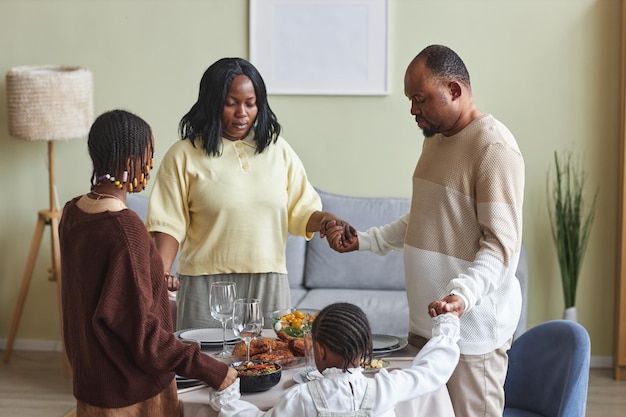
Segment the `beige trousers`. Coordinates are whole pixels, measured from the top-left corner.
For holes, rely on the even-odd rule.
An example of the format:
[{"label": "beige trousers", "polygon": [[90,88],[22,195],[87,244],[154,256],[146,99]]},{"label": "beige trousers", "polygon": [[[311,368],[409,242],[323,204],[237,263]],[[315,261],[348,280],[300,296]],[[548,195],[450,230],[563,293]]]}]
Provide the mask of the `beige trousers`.
[{"label": "beige trousers", "polygon": [[[504,409],[504,384],[508,367],[508,357],[507,352],[511,345],[511,339],[505,345],[491,352],[481,355],[461,355],[459,363],[447,384],[447,388],[454,411],[455,417],[501,417]],[[428,339],[409,333],[409,342],[420,348],[426,343]],[[427,413],[421,415],[433,415],[425,411]]]}]

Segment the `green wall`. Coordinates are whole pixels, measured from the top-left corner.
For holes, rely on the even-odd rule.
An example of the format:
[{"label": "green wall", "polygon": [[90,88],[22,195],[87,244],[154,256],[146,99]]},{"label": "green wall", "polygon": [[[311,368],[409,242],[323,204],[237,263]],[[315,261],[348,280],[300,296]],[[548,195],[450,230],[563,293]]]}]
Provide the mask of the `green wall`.
[{"label": "green wall", "polygon": [[[589,182],[600,186],[598,210],[581,276],[578,299],[579,321],[590,331],[593,355],[610,358],[613,352],[619,136],[619,95],[621,1],[609,0],[390,0],[390,95],[377,97],[321,96],[273,96],[269,100],[284,127],[284,135],[303,159],[312,183],[325,191],[360,196],[410,196],[411,176],[423,139],[409,112],[409,102],[403,94],[403,73],[408,62],[427,44],[440,43],[453,47],[468,64],[478,108],[496,116],[515,133],[527,166],[523,238],[528,249],[530,266],[529,325],[562,317],[563,305],[559,274],[549,228],[546,206],[546,176],[555,150],[570,149],[582,154],[590,175]],[[195,100],[200,77],[208,65],[224,56],[248,57],[248,0],[0,0],[0,73],[18,65],[73,64],[89,67],[94,73],[96,114],[119,107],[141,114],[152,126],[156,137],[156,162],[177,138],[177,122]],[[6,100],[0,100],[0,188],[0,339],[6,339],[38,211],[48,206],[46,144],[17,141],[8,135]],[[33,278],[17,339],[58,340],[58,310],[54,285],[47,281],[50,247],[46,233]],[[84,139],[59,143],[55,148],[58,196],[61,203],[88,190],[91,169]],[[0,80],[0,95],[5,96],[6,84]]]}]

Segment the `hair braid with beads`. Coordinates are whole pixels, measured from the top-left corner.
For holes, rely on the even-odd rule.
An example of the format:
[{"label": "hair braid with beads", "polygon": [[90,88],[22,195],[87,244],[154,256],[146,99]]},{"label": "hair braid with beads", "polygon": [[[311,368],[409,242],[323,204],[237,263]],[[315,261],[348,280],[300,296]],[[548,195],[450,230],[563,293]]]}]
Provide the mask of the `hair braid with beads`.
[{"label": "hair braid with beads", "polygon": [[313,340],[323,344],[331,351],[343,357],[343,370],[346,371],[360,355],[362,360],[366,362],[371,360],[373,356],[373,347],[370,324],[362,309],[352,303],[334,303],[326,307],[316,316],[311,329]]},{"label": "hair braid with beads", "polygon": [[[128,170],[129,176],[135,173],[135,164],[138,160],[144,173],[145,167],[150,165],[153,154],[152,132],[150,126],[141,118],[129,112],[122,110],[112,110],[101,115],[96,119],[91,127],[88,137],[88,150],[93,163],[93,171],[91,179],[91,189],[95,189],[100,177],[107,174],[121,180],[124,171]],[[129,177],[129,181],[134,180]]]}]

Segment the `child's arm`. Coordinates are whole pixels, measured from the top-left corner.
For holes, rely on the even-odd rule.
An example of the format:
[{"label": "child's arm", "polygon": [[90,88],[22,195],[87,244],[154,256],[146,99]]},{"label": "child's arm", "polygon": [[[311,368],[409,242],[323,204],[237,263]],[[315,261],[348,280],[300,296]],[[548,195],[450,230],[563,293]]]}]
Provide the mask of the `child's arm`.
[{"label": "child's arm", "polygon": [[239,378],[237,381],[222,391],[217,391],[209,387],[210,403],[211,407],[218,412],[219,417],[252,417],[291,416],[299,416],[304,415],[302,398],[300,394],[302,389],[306,389],[304,384],[294,386],[285,392],[273,408],[267,411],[263,411],[251,403],[241,399]]},{"label": "child's arm", "polygon": [[456,314],[450,313],[446,313],[433,318],[433,322],[432,337],[424,346],[416,356],[410,369],[421,369],[423,374],[421,378],[425,378],[434,386],[433,391],[446,383],[456,367],[458,363],[460,352],[458,341],[460,338],[460,323],[459,318]]},{"label": "child's arm", "polygon": [[[240,400],[240,381],[238,377],[235,382],[225,389],[221,391],[217,391],[211,388],[209,390],[210,400],[210,404],[213,409],[218,412],[220,417],[234,416],[241,417],[256,417],[265,416],[267,413],[259,409],[255,405],[243,400]],[[271,409],[266,415],[271,416]]]},{"label": "child's arm", "polygon": [[[437,390],[447,382],[457,365],[460,354],[458,344],[460,333],[459,321],[458,316],[448,313],[433,318],[433,324],[432,337],[415,357],[411,367],[392,371],[388,373],[382,370],[374,377],[379,381],[377,397],[391,408],[398,402],[410,400]],[[382,412],[378,408],[376,412]]]}]

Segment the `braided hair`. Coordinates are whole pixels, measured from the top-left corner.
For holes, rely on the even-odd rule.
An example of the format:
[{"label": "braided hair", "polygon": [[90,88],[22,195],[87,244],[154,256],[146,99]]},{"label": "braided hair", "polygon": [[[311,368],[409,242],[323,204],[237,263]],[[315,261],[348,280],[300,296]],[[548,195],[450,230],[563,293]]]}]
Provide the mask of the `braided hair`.
[{"label": "braided hair", "polygon": [[199,92],[197,101],[183,117],[179,123],[179,135],[182,140],[189,139],[194,146],[196,137],[201,136],[204,150],[210,156],[219,156],[221,152],[222,124],[222,116],[226,98],[231,85],[234,78],[240,75],[248,76],[254,87],[258,112],[254,125],[256,148],[256,153],[262,153],[267,146],[276,141],[281,131],[281,127],[276,116],[269,106],[266,88],[264,81],[256,67],[251,63],[241,58],[222,58],[211,65],[204,73],[200,83]]},{"label": "braided hair", "polygon": [[101,115],[96,119],[90,129],[88,137],[88,150],[93,163],[93,171],[91,179],[91,188],[94,190],[101,176],[108,174],[113,177],[121,179],[124,171],[135,172],[135,164],[139,162],[143,172],[145,173],[144,167],[150,167],[153,154],[153,144],[151,127],[143,119],[129,112],[122,110],[112,110]]},{"label": "braided hair", "polygon": [[311,331],[313,340],[323,344],[331,351],[343,357],[343,371],[346,371],[359,356],[366,362],[371,360],[373,356],[373,347],[370,324],[363,310],[354,304],[342,302],[328,305],[317,315],[313,323]]}]

